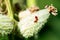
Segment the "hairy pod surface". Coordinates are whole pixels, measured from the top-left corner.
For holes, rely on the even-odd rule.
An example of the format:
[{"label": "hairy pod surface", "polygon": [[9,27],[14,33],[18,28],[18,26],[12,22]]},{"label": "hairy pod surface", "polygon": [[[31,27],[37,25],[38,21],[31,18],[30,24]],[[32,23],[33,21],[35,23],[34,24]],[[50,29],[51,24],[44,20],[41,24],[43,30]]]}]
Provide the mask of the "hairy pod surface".
[{"label": "hairy pod surface", "polygon": [[[18,24],[18,29],[19,29],[21,34],[22,34],[23,37],[27,38],[33,36],[33,35],[38,33],[39,30],[41,30],[42,26],[46,23],[48,18],[49,18],[50,14],[48,10],[46,9],[45,9],[35,12],[32,14],[24,18],[21,18],[23,19],[19,21]],[[37,22],[35,22],[36,19],[35,18],[38,18]],[[29,14],[28,11],[27,14]],[[22,16],[22,15],[21,14],[21,16]],[[36,17],[36,16],[37,16],[38,17]]]},{"label": "hairy pod surface", "polygon": [[12,31],[14,24],[15,23],[11,20],[13,19],[11,19],[6,15],[4,15],[0,14],[0,33],[3,35],[7,34],[6,35],[10,33]]}]

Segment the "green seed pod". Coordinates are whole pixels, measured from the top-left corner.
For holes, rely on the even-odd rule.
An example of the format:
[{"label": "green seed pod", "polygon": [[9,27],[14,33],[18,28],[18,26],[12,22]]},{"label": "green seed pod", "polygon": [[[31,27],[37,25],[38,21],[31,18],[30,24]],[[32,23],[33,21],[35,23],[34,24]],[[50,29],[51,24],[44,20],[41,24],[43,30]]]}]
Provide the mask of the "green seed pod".
[{"label": "green seed pod", "polygon": [[6,33],[6,35],[10,33],[12,30],[14,25],[12,24],[14,24],[12,20],[13,19],[11,19],[6,15],[4,15],[0,14],[0,34],[5,35]]},{"label": "green seed pod", "polygon": [[[37,34],[40,29],[41,31],[42,26],[46,23],[48,18],[49,18],[50,13],[49,13],[48,9],[44,9],[39,11],[32,13],[34,14],[31,14],[28,16],[24,18],[21,18],[23,19],[19,21],[18,26],[19,29],[21,34],[22,34],[23,37],[27,38],[33,36],[35,34]],[[28,13],[28,12],[27,11],[27,13]],[[21,16],[22,16],[22,15],[21,14]]]}]

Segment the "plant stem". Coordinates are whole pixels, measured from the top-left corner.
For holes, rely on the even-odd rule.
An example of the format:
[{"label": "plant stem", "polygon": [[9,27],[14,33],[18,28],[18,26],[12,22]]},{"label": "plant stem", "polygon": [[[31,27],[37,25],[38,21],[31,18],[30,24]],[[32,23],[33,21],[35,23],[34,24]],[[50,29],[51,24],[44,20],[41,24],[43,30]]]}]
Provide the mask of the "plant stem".
[{"label": "plant stem", "polygon": [[25,40],[29,40],[27,37]]},{"label": "plant stem", "polygon": [[34,40],[38,40],[38,34],[35,34],[34,36]]},{"label": "plant stem", "polygon": [[29,7],[37,5],[36,4],[36,0],[27,0],[27,6]]},{"label": "plant stem", "polygon": [[11,0],[3,0],[5,1],[8,12],[7,16],[8,15],[12,20],[13,18],[13,12],[11,4]]}]

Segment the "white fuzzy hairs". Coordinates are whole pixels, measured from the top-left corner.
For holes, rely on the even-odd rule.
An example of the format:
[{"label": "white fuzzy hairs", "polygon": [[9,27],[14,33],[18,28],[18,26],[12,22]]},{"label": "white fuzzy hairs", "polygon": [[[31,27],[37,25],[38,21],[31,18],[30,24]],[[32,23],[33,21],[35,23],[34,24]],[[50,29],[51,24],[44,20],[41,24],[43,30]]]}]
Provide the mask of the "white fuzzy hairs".
[{"label": "white fuzzy hairs", "polygon": [[[33,36],[34,34],[37,34],[39,30],[40,31],[43,25],[46,23],[48,18],[49,18],[50,15],[49,8],[43,9],[38,11],[31,14],[31,12],[29,12],[29,10],[25,10],[25,11],[19,13],[19,18],[20,18],[20,21],[18,22],[18,29],[19,29],[21,34],[23,37],[27,38]],[[37,19],[37,20],[36,20]],[[36,20],[36,21],[35,20]]]}]

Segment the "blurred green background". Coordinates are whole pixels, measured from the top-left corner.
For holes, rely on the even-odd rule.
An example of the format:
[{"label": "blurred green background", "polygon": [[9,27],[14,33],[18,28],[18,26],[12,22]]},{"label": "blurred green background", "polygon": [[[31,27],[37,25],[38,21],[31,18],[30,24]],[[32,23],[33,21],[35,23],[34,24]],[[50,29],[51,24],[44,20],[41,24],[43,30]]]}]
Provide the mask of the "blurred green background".
[{"label": "blurred green background", "polygon": [[[36,0],[37,5],[40,9],[44,9],[45,5],[50,5],[50,4],[53,4],[57,8],[58,11],[58,15],[57,16],[50,15],[50,18],[48,19],[48,22],[44,25],[44,27],[41,29],[41,31],[39,31],[39,33],[38,33],[38,38],[36,39],[34,37],[32,37],[27,40],[60,40],[60,0]],[[26,0],[12,0],[13,6],[14,7],[14,11],[15,13],[18,13],[20,10],[24,10],[25,9],[28,7],[26,6]],[[25,40],[25,38],[23,38],[23,37],[18,35],[18,32],[16,32],[15,34],[14,33],[12,33],[9,35],[9,40]],[[16,4],[19,4],[17,6],[21,6],[16,9],[16,7],[15,8]],[[17,10],[18,9],[18,11]],[[16,18],[16,17],[15,18]],[[17,20],[17,19],[16,19]],[[16,31],[16,30],[15,31]],[[13,34],[14,34],[14,35]],[[1,37],[0,37],[1,38]],[[1,40],[1,39],[0,39]],[[4,39],[3,40],[4,40]],[[7,40],[7,39],[6,39]]]}]

